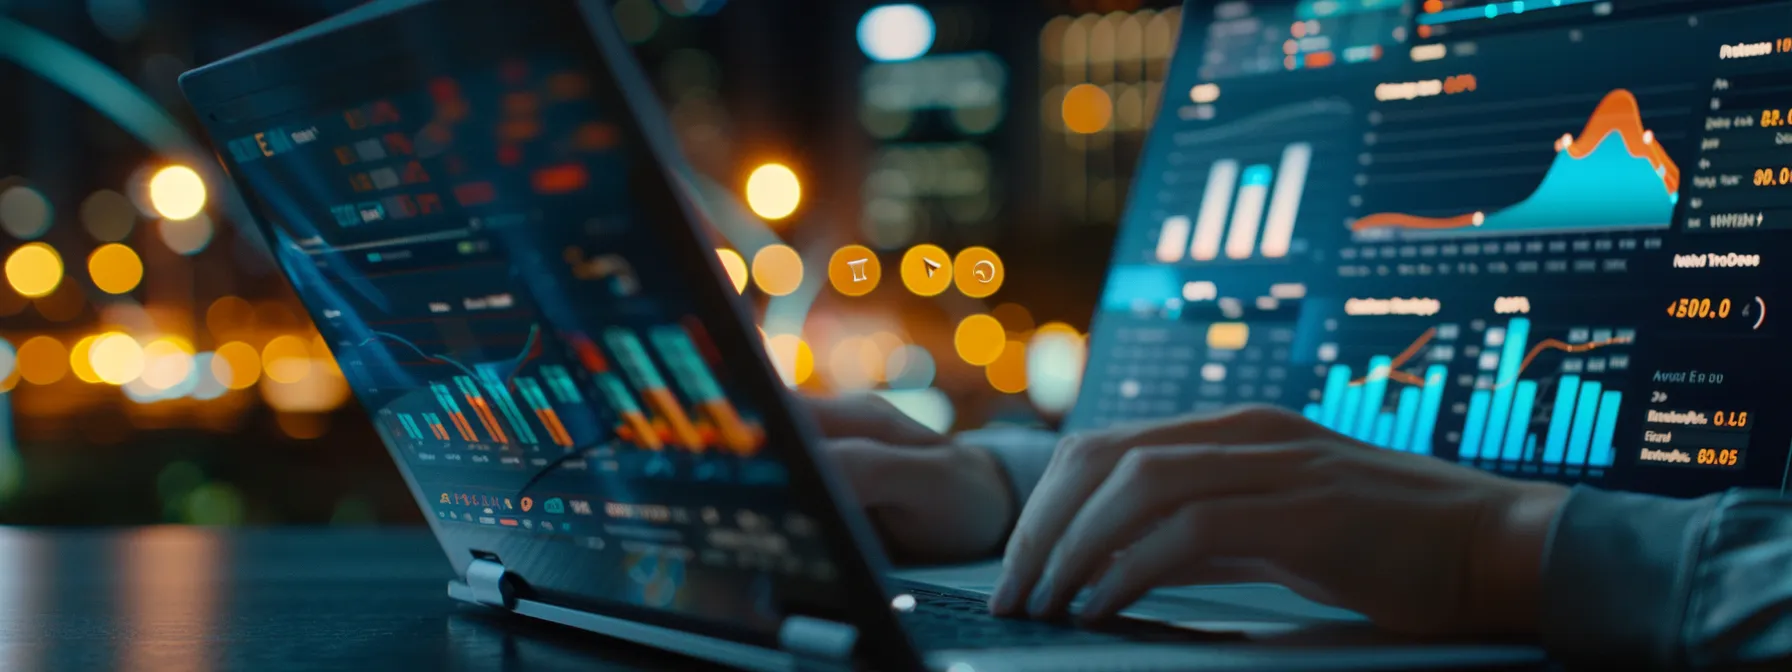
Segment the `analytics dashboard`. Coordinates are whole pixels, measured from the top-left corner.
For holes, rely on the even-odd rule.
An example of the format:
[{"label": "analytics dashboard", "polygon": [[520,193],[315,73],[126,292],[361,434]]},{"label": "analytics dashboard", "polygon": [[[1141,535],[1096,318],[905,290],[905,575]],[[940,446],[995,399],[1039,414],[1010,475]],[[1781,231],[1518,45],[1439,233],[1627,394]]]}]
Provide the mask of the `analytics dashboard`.
[{"label": "analytics dashboard", "polygon": [[1511,475],[1686,496],[1735,487],[1783,487],[1792,435],[1782,329],[1788,254],[1792,254],[1792,95],[1792,2],[1304,0],[1190,2],[1165,93],[1133,187],[1094,324],[1082,395],[1066,426],[1076,430],[1248,403],[1277,404],[1382,449],[1421,453]]}]

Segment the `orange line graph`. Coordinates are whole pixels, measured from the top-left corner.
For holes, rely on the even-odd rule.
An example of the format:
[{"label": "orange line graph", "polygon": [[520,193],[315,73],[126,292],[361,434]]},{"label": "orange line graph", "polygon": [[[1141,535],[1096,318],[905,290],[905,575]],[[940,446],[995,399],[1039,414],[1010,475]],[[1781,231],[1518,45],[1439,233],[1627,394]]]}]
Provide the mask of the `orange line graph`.
[{"label": "orange line graph", "polygon": [[1538,343],[1527,352],[1512,380],[1502,381],[1496,381],[1496,388],[1505,386],[1514,382],[1542,351],[1552,349],[1572,354],[1581,353],[1612,345],[1628,344],[1633,339],[1627,338],[1615,337],[1602,340],[1579,344],[1571,344],[1555,339],[1546,339]]},{"label": "orange line graph", "polygon": [[[1434,327],[1428,329],[1396,357],[1391,360],[1389,367],[1388,379],[1416,385],[1423,385],[1423,380],[1411,374],[1397,370],[1413,357],[1417,355],[1423,348],[1437,333]],[[1369,375],[1367,374],[1361,378],[1350,382],[1352,386],[1360,385],[1368,381]]]},{"label": "orange line graph", "polygon": [[[1613,133],[1617,133],[1626,150],[1632,157],[1647,160],[1660,176],[1667,194],[1677,193],[1680,185],[1680,170],[1654,137],[1653,133],[1643,126],[1640,107],[1633,93],[1625,89],[1614,89],[1606,94],[1593,111],[1579,136],[1565,135],[1555,140],[1555,149],[1577,160],[1587,158]],[[1475,212],[1445,217],[1429,217],[1393,212],[1368,214],[1349,225],[1352,231],[1391,227],[1425,230],[1437,230],[1467,228],[1482,224],[1488,213]]]},{"label": "orange line graph", "polygon": [[[1530,366],[1539,354],[1546,350],[1557,350],[1572,354],[1582,353],[1613,345],[1629,344],[1633,339],[1625,337],[1616,337],[1580,344],[1572,344],[1553,338],[1543,340],[1532,346],[1522,360],[1512,380],[1496,381],[1495,389],[1512,383]],[[1436,328],[1429,328],[1390,362],[1387,380],[1423,387],[1426,381],[1421,377],[1398,369],[1421,351],[1436,334]],[[1352,386],[1362,385],[1370,379],[1366,375],[1350,382]]]}]

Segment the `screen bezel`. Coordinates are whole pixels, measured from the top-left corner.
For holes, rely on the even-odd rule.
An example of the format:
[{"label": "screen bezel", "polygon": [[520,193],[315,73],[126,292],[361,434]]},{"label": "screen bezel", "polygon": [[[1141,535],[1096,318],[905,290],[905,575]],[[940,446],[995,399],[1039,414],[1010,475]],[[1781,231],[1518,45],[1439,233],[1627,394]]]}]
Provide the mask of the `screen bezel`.
[{"label": "screen bezel", "polygon": [[[784,443],[791,505],[816,520],[845,597],[837,607],[798,600],[781,606],[785,612],[826,618],[859,626],[859,653],[875,660],[920,662],[889,607],[881,548],[841,477],[816,453],[821,433],[776,375],[762,348],[757,347],[746,301],[727,282],[688,189],[679,189],[688,172],[664,124],[665,115],[612,23],[606,3],[596,0],[531,3],[526,11],[476,0],[440,0],[432,2],[375,3],[183,75],[180,85],[215,142],[243,128],[318,107],[321,100],[352,102],[359,97],[378,97],[375,87],[421,86],[429,61],[453,50],[455,58],[471,59],[552,40],[587,64],[599,102],[619,111],[614,121],[642,152],[631,158],[631,176],[643,221],[684,223],[653,227],[666,235],[667,262],[692,279],[692,304],[710,320],[716,347],[737,367],[730,372],[741,392],[759,403],[770,443]],[[548,585],[581,559],[581,550],[563,542],[448,525],[425,516],[459,577],[464,577],[475,550],[498,551],[508,570],[530,586]],[[677,612],[644,608],[605,598],[536,588],[529,596],[539,601],[775,649],[778,636]],[[428,504],[398,448],[385,442],[420,507]],[[243,199],[265,241],[278,240],[256,199]],[[475,35],[477,44],[444,46],[441,35]],[[217,157],[237,190],[249,190],[221,153]]]}]

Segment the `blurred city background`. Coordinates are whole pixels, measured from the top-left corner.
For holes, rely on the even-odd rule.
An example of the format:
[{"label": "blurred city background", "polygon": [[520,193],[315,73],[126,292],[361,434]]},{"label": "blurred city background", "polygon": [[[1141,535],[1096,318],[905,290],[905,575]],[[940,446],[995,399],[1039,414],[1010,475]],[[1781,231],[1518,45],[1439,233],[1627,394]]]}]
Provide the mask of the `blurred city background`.
[{"label": "blurred city background", "polygon": [[[1179,20],[1175,1],[1049,0],[886,4],[797,0],[616,0],[613,13],[656,86],[716,220],[729,224],[721,261],[758,309],[768,348],[787,383],[815,393],[875,390],[931,426],[961,429],[996,423],[1051,426],[1075,398],[1086,331],[1135,159],[1159,96]],[[0,522],[16,524],[357,524],[421,522],[416,507],[313,327],[246,222],[238,221],[176,82],[181,73],[359,4],[344,0],[0,0],[0,244],[6,281],[0,289]],[[945,288],[904,281],[901,259],[919,244],[970,265],[987,258],[1002,271],[991,284],[961,268]],[[878,258],[882,279],[870,293],[852,297],[829,283],[830,259],[849,245],[862,245]]]}]

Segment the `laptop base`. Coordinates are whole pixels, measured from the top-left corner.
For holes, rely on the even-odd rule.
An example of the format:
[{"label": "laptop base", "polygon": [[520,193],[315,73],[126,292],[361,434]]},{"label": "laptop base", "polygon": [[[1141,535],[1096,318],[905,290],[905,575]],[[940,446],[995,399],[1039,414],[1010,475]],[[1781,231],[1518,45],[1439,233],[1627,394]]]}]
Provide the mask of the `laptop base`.
[{"label": "laptop base", "polygon": [[465,580],[449,580],[446,593],[454,600],[509,612],[736,668],[766,672],[815,672],[851,669],[857,630],[853,626],[804,616],[787,617],[779,630],[780,649],[771,649],[613,617],[516,597],[513,582],[501,564],[481,558],[470,565]]}]

